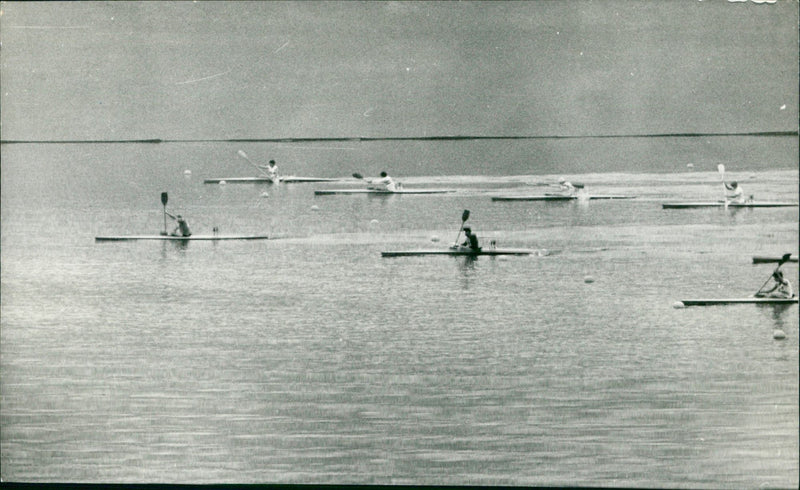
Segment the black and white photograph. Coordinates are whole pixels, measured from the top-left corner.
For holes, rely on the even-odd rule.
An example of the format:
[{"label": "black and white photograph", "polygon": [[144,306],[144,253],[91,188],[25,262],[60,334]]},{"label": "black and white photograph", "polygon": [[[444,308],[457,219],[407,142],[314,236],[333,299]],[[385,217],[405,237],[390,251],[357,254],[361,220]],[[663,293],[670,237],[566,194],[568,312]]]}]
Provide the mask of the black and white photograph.
[{"label": "black and white photograph", "polygon": [[800,485],[798,254],[800,4],[797,0],[177,1],[0,1],[0,482],[11,484],[459,486],[576,488],[793,489]]}]

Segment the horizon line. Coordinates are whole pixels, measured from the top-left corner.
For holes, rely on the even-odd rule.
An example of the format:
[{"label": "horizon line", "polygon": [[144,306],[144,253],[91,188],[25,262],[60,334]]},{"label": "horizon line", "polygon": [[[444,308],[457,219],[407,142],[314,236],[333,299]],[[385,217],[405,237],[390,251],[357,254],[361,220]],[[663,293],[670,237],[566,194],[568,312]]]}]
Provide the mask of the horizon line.
[{"label": "horizon line", "polygon": [[799,136],[799,131],[778,131],[723,133],[669,133],[635,134],[572,135],[532,135],[502,136],[454,135],[424,136],[396,136],[374,137],[357,136],[351,137],[295,137],[273,138],[207,138],[191,139],[179,138],[173,139],[165,138],[107,140],[90,139],[86,140],[0,140],[0,144],[95,144],[130,143],[152,144],[161,143],[246,143],[259,142],[282,143],[305,142],[348,142],[371,141],[412,141],[509,140],[557,139],[601,139],[624,138],[655,138],[678,137],[730,137],[741,136],[774,137]]}]

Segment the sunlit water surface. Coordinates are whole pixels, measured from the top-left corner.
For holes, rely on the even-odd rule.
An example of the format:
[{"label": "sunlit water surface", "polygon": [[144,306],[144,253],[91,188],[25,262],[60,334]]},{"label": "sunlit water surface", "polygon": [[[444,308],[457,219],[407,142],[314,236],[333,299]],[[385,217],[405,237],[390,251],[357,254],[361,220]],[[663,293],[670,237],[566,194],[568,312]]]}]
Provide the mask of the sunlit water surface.
[{"label": "sunlit water surface", "polygon": [[[491,201],[493,195],[542,194],[559,174],[470,176],[406,170],[405,186],[452,188],[455,193],[424,196],[314,196],[315,188],[358,188],[359,182],[281,185],[205,185],[203,178],[253,175],[232,146],[26,145],[3,147],[1,455],[3,481],[474,484],[632,486],[703,488],[797,487],[798,481],[798,305],[672,308],[680,298],[750,296],[769,277],[774,265],[752,265],[751,256],[797,253],[798,208],[663,210],[661,202],[721,198],[715,160],[694,171],[682,160],[668,161],[676,171],[583,174],[575,169],[563,171],[595,193],[639,196],[633,200],[556,203]],[[94,242],[97,235],[157,233],[164,227],[160,192],[169,191],[168,211],[185,214],[195,233],[268,233],[276,240],[245,242]],[[457,237],[463,209],[484,244],[541,250],[531,257],[435,257],[382,258],[380,251],[446,247]],[[798,201],[798,171],[765,168],[756,171],[728,170],[759,200]],[[283,172],[337,178],[357,171],[372,175],[385,168],[379,163],[316,167],[287,160]],[[393,152],[378,147],[365,150],[376,162]],[[782,266],[796,287],[799,273],[795,263]],[[245,148],[254,160],[270,158],[255,145]],[[773,339],[774,330],[785,331],[786,340]]]}]

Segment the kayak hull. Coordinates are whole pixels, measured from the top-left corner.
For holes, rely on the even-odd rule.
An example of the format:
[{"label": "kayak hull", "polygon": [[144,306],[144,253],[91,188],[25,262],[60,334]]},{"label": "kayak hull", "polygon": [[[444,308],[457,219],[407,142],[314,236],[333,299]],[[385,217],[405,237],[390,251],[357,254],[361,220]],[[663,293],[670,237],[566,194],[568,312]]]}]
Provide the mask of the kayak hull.
[{"label": "kayak hull", "polygon": [[492,201],[569,201],[582,199],[595,200],[609,200],[632,199],[637,196],[611,195],[590,195],[585,197],[575,196],[547,195],[538,195],[536,196],[498,196],[492,197]]},{"label": "kayak hull", "polygon": [[465,250],[442,249],[420,250],[398,251],[391,251],[381,252],[382,257],[420,256],[435,255],[462,256],[488,256],[511,255],[544,255],[543,251],[528,249],[499,249],[483,249],[479,251]]},{"label": "kayak hull", "polygon": [[[768,263],[777,263],[781,261],[783,257],[759,256],[753,256],[752,260],[753,264]],[[792,255],[788,262],[792,262],[797,263],[798,261],[798,255]]]},{"label": "kayak hull", "polygon": [[[274,183],[273,180],[267,177],[235,177],[233,178],[219,178],[205,179],[203,183],[210,184],[219,184],[220,182],[233,183]],[[342,179],[330,178],[300,177],[289,176],[279,178],[279,183],[296,183],[319,182],[336,182]]]},{"label": "kayak hull", "polygon": [[116,236],[96,236],[95,241],[124,241],[147,240],[174,241],[213,241],[236,240],[259,240],[268,239],[268,235],[192,235],[188,237],[165,235],[120,235]]},{"label": "kayak hull", "polygon": [[[693,208],[716,207],[724,207],[725,203],[721,201],[716,201],[714,202],[687,202],[665,203],[661,204],[663,209],[686,209]],[[781,202],[752,202],[748,203],[729,203],[728,208],[758,208],[781,207],[797,207],[799,203]]]},{"label": "kayak hull", "polygon": [[450,193],[456,191],[449,189],[402,189],[393,191],[389,191],[369,189],[333,189],[329,190],[316,190],[314,195],[325,195],[348,194],[360,194],[383,195],[406,194],[431,194]]},{"label": "kayak hull", "polygon": [[757,298],[753,297],[747,298],[717,299],[695,299],[681,300],[680,303],[684,306],[703,306],[718,305],[741,304],[794,304],[798,303],[798,299],[796,296],[792,298]]}]

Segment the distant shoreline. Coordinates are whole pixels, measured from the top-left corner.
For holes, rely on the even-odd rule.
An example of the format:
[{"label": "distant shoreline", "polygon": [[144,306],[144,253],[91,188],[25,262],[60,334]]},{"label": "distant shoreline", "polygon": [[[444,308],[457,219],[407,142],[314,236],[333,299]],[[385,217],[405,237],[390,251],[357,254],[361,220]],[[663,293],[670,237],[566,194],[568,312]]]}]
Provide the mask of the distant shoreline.
[{"label": "distant shoreline", "polygon": [[371,141],[447,141],[470,140],[524,140],[547,139],[599,139],[626,138],[717,137],[797,137],[800,133],[796,131],[767,131],[763,132],[717,133],[674,133],[599,135],[568,135],[488,136],[469,135],[457,136],[397,136],[375,137],[302,137],[274,138],[182,139],[157,138],[147,139],[90,140],[0,140],[0,144],[147,144],[170,143],[203,143],[210,142],[243,143],[263,142],[276,143],[311,142],[348,142]]}]

